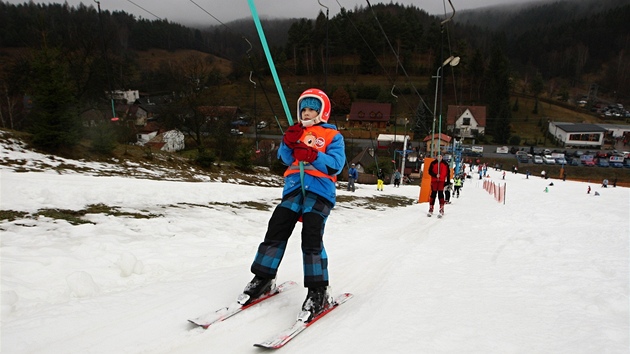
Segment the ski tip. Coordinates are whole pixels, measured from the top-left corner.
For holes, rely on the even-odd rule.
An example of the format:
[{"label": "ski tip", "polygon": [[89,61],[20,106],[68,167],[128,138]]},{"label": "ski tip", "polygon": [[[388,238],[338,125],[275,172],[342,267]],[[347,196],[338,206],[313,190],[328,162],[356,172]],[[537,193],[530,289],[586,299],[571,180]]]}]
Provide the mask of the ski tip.
[{"label": "ski tip", "polygon": [[269,349],[269,350],[278,349],[282,347],[270,346],[258,343],[256,344],[253,345],[253,346],[258,348]]},{"label": "ski tip", "polygon": [[197,327],[200,327],[204,329],[208,329],[210,326],[210,324],[206,324],[200,323],[195,320],[189,319],[188,322],[193,325]]}]

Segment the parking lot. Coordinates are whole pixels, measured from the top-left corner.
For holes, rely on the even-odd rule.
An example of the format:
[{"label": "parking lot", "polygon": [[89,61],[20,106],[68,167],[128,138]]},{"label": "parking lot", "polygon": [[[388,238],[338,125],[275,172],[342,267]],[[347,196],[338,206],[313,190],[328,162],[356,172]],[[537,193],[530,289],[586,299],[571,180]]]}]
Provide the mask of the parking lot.
[{"label": "parking lot", "polygon": [[520,150],[515,152],[515,156],[519,163],[526,164],[550,165],[595,167],[606,168],[630,168],[630,153],[626,151],[608,150],[588,151],[590,150],[566,150],[534,149],[534,155],[526,150]]}]

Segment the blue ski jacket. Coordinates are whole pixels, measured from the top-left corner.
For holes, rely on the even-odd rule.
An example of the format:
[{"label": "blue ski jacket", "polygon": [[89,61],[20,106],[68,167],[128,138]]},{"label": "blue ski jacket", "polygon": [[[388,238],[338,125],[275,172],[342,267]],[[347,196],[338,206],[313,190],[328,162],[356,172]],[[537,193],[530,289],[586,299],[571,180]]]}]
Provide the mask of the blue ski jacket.
[{"label": "blue ski jacket", "polygon": [[299,169],[299,165],[293,156],[293,150],[285,144],[281,142],[277,155],[280,160],[289,167],[285,173],[285,183],[283,191],[284,196],[302,187],[302,177],[304,184],[304,190],[314,193],[325,198],[332,203],[333,207],[336,202],[336,176],[343,170],[345,163],[345,146],[343,135],[337,131],[337,126],[326,123],[320,123],[313,126],[305,128],[304,137],[304,141],[310,146],[318,150],[318,155],[312,164],[304,163],[304,174],[298,173]]}]

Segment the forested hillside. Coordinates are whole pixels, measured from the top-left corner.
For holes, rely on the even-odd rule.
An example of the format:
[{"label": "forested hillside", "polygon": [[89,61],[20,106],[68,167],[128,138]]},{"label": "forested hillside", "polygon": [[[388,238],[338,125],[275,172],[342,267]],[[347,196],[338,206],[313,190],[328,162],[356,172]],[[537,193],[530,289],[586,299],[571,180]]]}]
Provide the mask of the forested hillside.
[{"label": "forested hillside", "polygon": [[[313,19],[264,20],[263,24],[276,66],[291,96],[300,90],[302,84],[325,86],[333,99],[333,114],[343,118],[353,100],[369,100],[392,103],[397,116],[411,117],[413,129],[420,134],[429,133],[433,116],[434,75],[443,60],[450,56],[460,56],[460,65],[445,69],[442,108],[452,103],[487,105],[489,117],[487,133],[498,143],[506,143],[511,135],[512,93],[541,98],[569,101],[597,86],[597,96],[615,102],[630,103],[630,62],[627,57],[630,41],[630,3],[608,0],[565,1],[506,9],[502,7],[457,13],[452,21],[441,27],[442,18],[430,15],[417,7],[383,4],[343,11],[329,19],[321,12]],[[28,3],[13,5],[0,1],[0,87],[6,99],[0,100],[1,126],[19,129],[42,127],[36,120],[61,115],[66,124],[75,125],[72,112],[41,111],[43,101],[60,102],[80,113],[94,108],[106,112],[114,109],[106,92],[117,89],[136,89],[146,94],[167,93],[173,95],[173,105],[164,109],[164,117],[179,111],[194,111],[202,105],[237,105],[247,113],[270,116],[277,99],[268,97],[272,85],[268,67],[252,21],[242,20],[207,28],[191,28],[167,21],[139,19],[124,12],[99,11],[93,6],[70,7],[66,5]],[[266,97],[257,101],[249,77],[256,80]],[[65,140],[71,141],[76,134],[63,134]]]},{"label": "forested hillside", "polygon": [[600,93],[625,92],[623,99],[627,100],[630,87],[630,73],[624,57],[630,47],[630,1],[605,0],[603,1],[560,1],[513,9],[509,7],[463,12],[453,20],[458,24],[458,37],[465,38],[468,42],[481,44],[485,39],[477,40],[479,32],[470,28],[484,29],[492,33],[502,33],[506,41],[506,52],[516,71],[523,71],[528,67],[540,71],[544,79],[561,77],[574,84],[583,81],[588,81],[591,74],[599,76]]}]

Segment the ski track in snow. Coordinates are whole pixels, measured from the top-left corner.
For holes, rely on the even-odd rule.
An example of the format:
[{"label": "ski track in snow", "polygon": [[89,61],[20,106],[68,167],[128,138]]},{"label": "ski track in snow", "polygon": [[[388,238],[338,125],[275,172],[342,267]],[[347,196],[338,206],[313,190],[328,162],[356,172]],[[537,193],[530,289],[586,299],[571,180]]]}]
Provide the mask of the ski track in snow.
[{"label": "ski track in snow", "polygon": [[[587,183],[506,174],[508,193],[505,205],[495,202],[476,179],[466,181],[460,198],[453,198],[443,219],[426,218],[427,203],[402,207],[369,209],[346,202],[338,204],[327,221],[325,237],[333,293],[350,292],[356,296],[296,338],[282,350],[291,353],[627,353],[630,346],[628,284],[630,194],[626,188],[600,188],[598,182],[589,185],[602,196],[586,195]],[[0,169],[1,209],[32,212],[45,208],[80,209],[100,203],[132,213],[157,215],[146,219],[98,214],[85,216],[93,223],[75,226],[58,219],[27,217],[0,223],[2,280],[2,353],[260,353],[251,345],[290,325],[295,318],[307,291],[300,286],[205,330],[190,325],[186,320],[230,304],[250,279],[249,266],[266,229],[267,221],[281,194],[281,188],[210,182],[180,182],[39,172],[17,173],[4,164]],[[291,280],[302,283],[299,224],[291,239],[277,281]],[[376,192],[372,186],[360,185],[354,194],[341,189],[337,194],[364,198],[390,194],[418,199],[418,186],[385,187],[385,192]],[[238,203],[251,201],[269,205],[269,210],[257,210]],[[548,193],[542,192],[551,180],[555,182]]]}]

